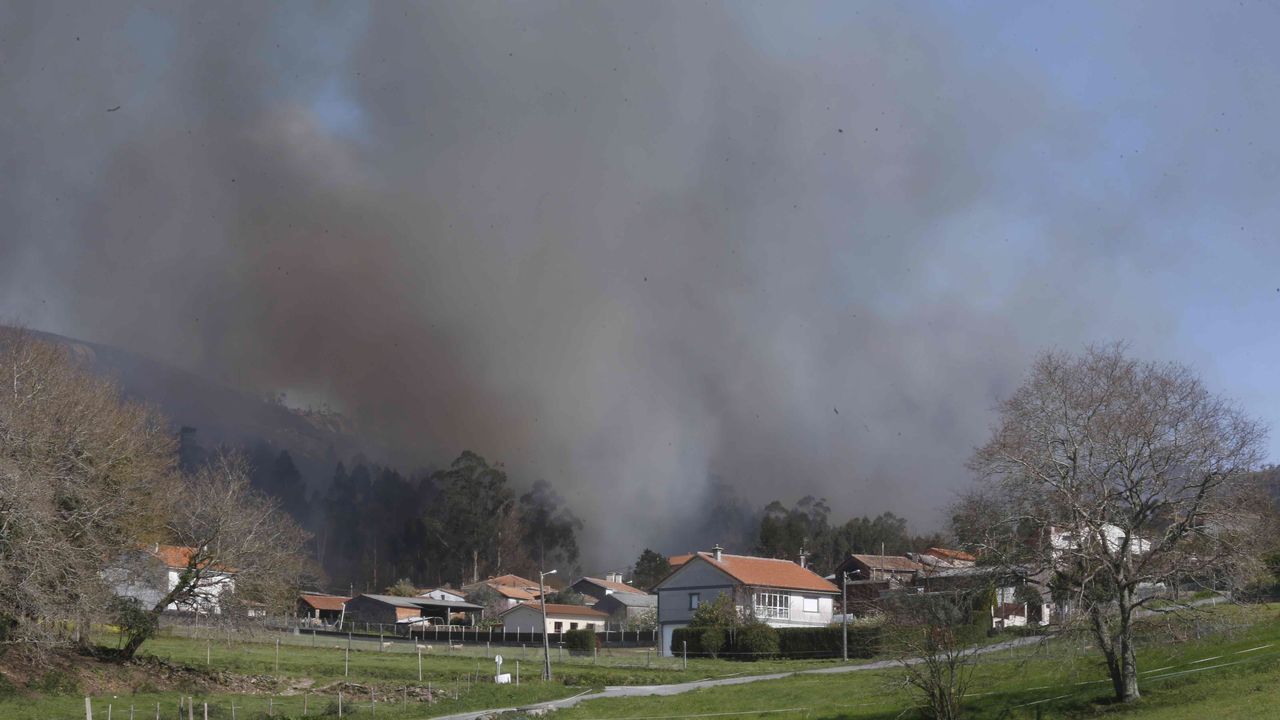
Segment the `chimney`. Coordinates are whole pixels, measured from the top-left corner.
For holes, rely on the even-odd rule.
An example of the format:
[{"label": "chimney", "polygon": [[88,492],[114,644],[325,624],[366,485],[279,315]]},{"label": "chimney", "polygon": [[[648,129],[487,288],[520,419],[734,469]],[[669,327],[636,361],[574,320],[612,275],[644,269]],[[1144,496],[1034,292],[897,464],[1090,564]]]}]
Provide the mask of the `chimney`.
[{"label": "chimney", "polygon": [[724,548],[723,548],[717,543],[712,550],[714,559],[717,563],[721,561]]},{"label": "chimney", "polygon": [[606,580],[612,582],[623,583],[623,577],[621,573],[617,572],[610,572],[606,574]]},{"label": "chimney", "polygon": [[799,553],[799,564],[801,568],[807,568],[807,555],[806,549],[802,546]]}]

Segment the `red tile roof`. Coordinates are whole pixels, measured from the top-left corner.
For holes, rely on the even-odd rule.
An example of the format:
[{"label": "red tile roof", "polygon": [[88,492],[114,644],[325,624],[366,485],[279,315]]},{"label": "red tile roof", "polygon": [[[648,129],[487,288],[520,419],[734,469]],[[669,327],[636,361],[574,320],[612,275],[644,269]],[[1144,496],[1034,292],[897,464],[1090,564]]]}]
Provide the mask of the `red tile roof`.
[{"label": "red tile roof", "polygon": [[837,586],[790,560],[723,554],[720,561],[716,561],[712,553],[700,552],[696,555],[747,586],[803,590],[827,593],[839,593]]},{"label": "red tile roof", "polygon": [[307,593],[303,593],[300,597],[300,601],[317,610],[336,611],[341,611],[345,603],[351,599],[350,597]]},{"label": "red tile roof", "polygon": [[536,600],[539,595],[535,592],[530,592],[521,587],[505,585],[490,585],[491,588],[504,597],[517,600],[526,601]]},{"label": "red tile roof", "polygon": [[628,593],[647,594],[645,591],[627,584],[608,580],[590,577],[583,577],[582,579],[618,593]]},{"label": "red tile roof", "polygon": [[482,582],[493,585],[500,585],[532,588],[538,586],[538,582],[512,574],[505,574],[503,575],[488,578]]},{"label": "red tile roof", "polygon": [[[178,546],[163,544],[157,544],[146,548],[147,552],[157,558],[169,568],[176,569],[183,569],[187,568],[192,555],[196,553],[196,549],[188,546]],[[223,568],[215,565],[211,568],[223,572],[235,572],[234,568]]]},{"label": "red tile roof", "polygon": [[671,568],[674,569],[679,567],[688,562],[693,556],[693,554],[683,554],[669,557],[668,562]]},{"label": "red tile roof", "polygon": [[936,547],[930,547],[924,554],[931,555],[942,559],[975,562],[976,560],[975,556],[963,551],[949,549]]},{"label": "red tile roof", "polygon": [[[547,603],[546,608],[547,617],[592,617],[609,618],[608,614],[590,607],[566,604]],[[518,608],[525,607],[541,612],[542,608],[540,603],[522,603],[507,610],[503,614],[508,613]]]}]

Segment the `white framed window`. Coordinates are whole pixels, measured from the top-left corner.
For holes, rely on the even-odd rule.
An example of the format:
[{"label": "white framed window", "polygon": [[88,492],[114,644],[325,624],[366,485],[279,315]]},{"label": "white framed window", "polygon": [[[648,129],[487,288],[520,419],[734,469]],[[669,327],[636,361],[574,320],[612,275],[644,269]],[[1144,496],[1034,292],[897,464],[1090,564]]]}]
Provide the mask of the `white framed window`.
[{"label": "white framed window", "polygon": [[695,610],[699,607],[700,603],[700,593],[689,593],[689,610]]},{"label": "white framed window", "polygon": [[754,596],[754,611],[757,618],[768,619],[788,619],[790,608],[790,596],[785,594],[773,592],[756,592]]},{"label": "white framed window", "polygon": [[803,598],[803,611],[806,613],[815,613],[819,612],[819,600],[816,598]]},{"label": "white framed window", "polygon": [[563,625],[563,621],[554,621],[554,633],[558,633],[562,632]]}]

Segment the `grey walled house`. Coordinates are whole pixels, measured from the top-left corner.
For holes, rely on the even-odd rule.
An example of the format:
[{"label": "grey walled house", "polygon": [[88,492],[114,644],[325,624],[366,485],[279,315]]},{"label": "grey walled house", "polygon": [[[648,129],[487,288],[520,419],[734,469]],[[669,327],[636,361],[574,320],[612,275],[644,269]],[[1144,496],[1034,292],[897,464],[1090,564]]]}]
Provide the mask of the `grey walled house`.
[{"label": "grey walled house", "polygon": [[726,554],[718,545],[713,552],[697,552],[654,587],[658,599],[658,624],[661,631],[660,650],[663,654],[672,655],[671,638],[675,629],[687,626],[698,606],[721,595],[730,595],[740,609],[751,611],[759,619],[774,627],[819,627],[831,624],[833,613],[833,598],[840,593],[838,587],[793,561]]}]

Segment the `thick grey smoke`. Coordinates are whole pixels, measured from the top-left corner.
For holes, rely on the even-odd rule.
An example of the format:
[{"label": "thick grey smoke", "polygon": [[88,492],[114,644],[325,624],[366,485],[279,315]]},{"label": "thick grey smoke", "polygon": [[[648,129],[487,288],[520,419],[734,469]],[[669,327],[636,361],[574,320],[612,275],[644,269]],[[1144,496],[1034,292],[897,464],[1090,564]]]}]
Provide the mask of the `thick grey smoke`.
[{"label": "thick grey smoke", "polygon": [[[1031,355],[1047,346],[1128,337],[1143,352],[1167,354],[1182,319],[1178,275],[1188,258],[1165,250],[1167,219],[1202,201],[1251,213],[1249,235],[1232,237],[1275,261],[1275,248],[1257,240],[1259,201],[1275,190],[1274,150],[1244,145],[1262,135],[1212,136],[1213,113],[1195,109],[1217,85],[1213,72],[1258,58],[1214,56],[1214,42],[1172,46],[1182,25],[1154,22],[1143,37],[1103,34],[1109,49],[1150,49],[1144,77],[1169,98],[1102,78],[1079,94],[1005,16],[928,18],[917,5],[817,6],[682,3],[476,3],[127,6],[33,2],[0,6],[0,313],[38,328],[127,347],[251,388],[287,390],[299,402],[328,402],[352,415],[405,462],[442,462],[466,447],[505,462],[518,479],[550,479],[588,520],[590,560],[621,561],[686,531],[713,473],[755,500],[825,494],[839,513],[901,512],[927,530],[967,476],[962,463],[987,431],[992,404],[1017,383]],[[1221,92],[1250,105],[1250,128],[1274,126],[1277,94],[1257,83]],[[1219,41],[1251,26],[1244,16],[1198,27]],[[1264,159],[1222,182],[1222,155]],[[1183,74],[1178,52],[1204,53],[1205,76]]]}]

